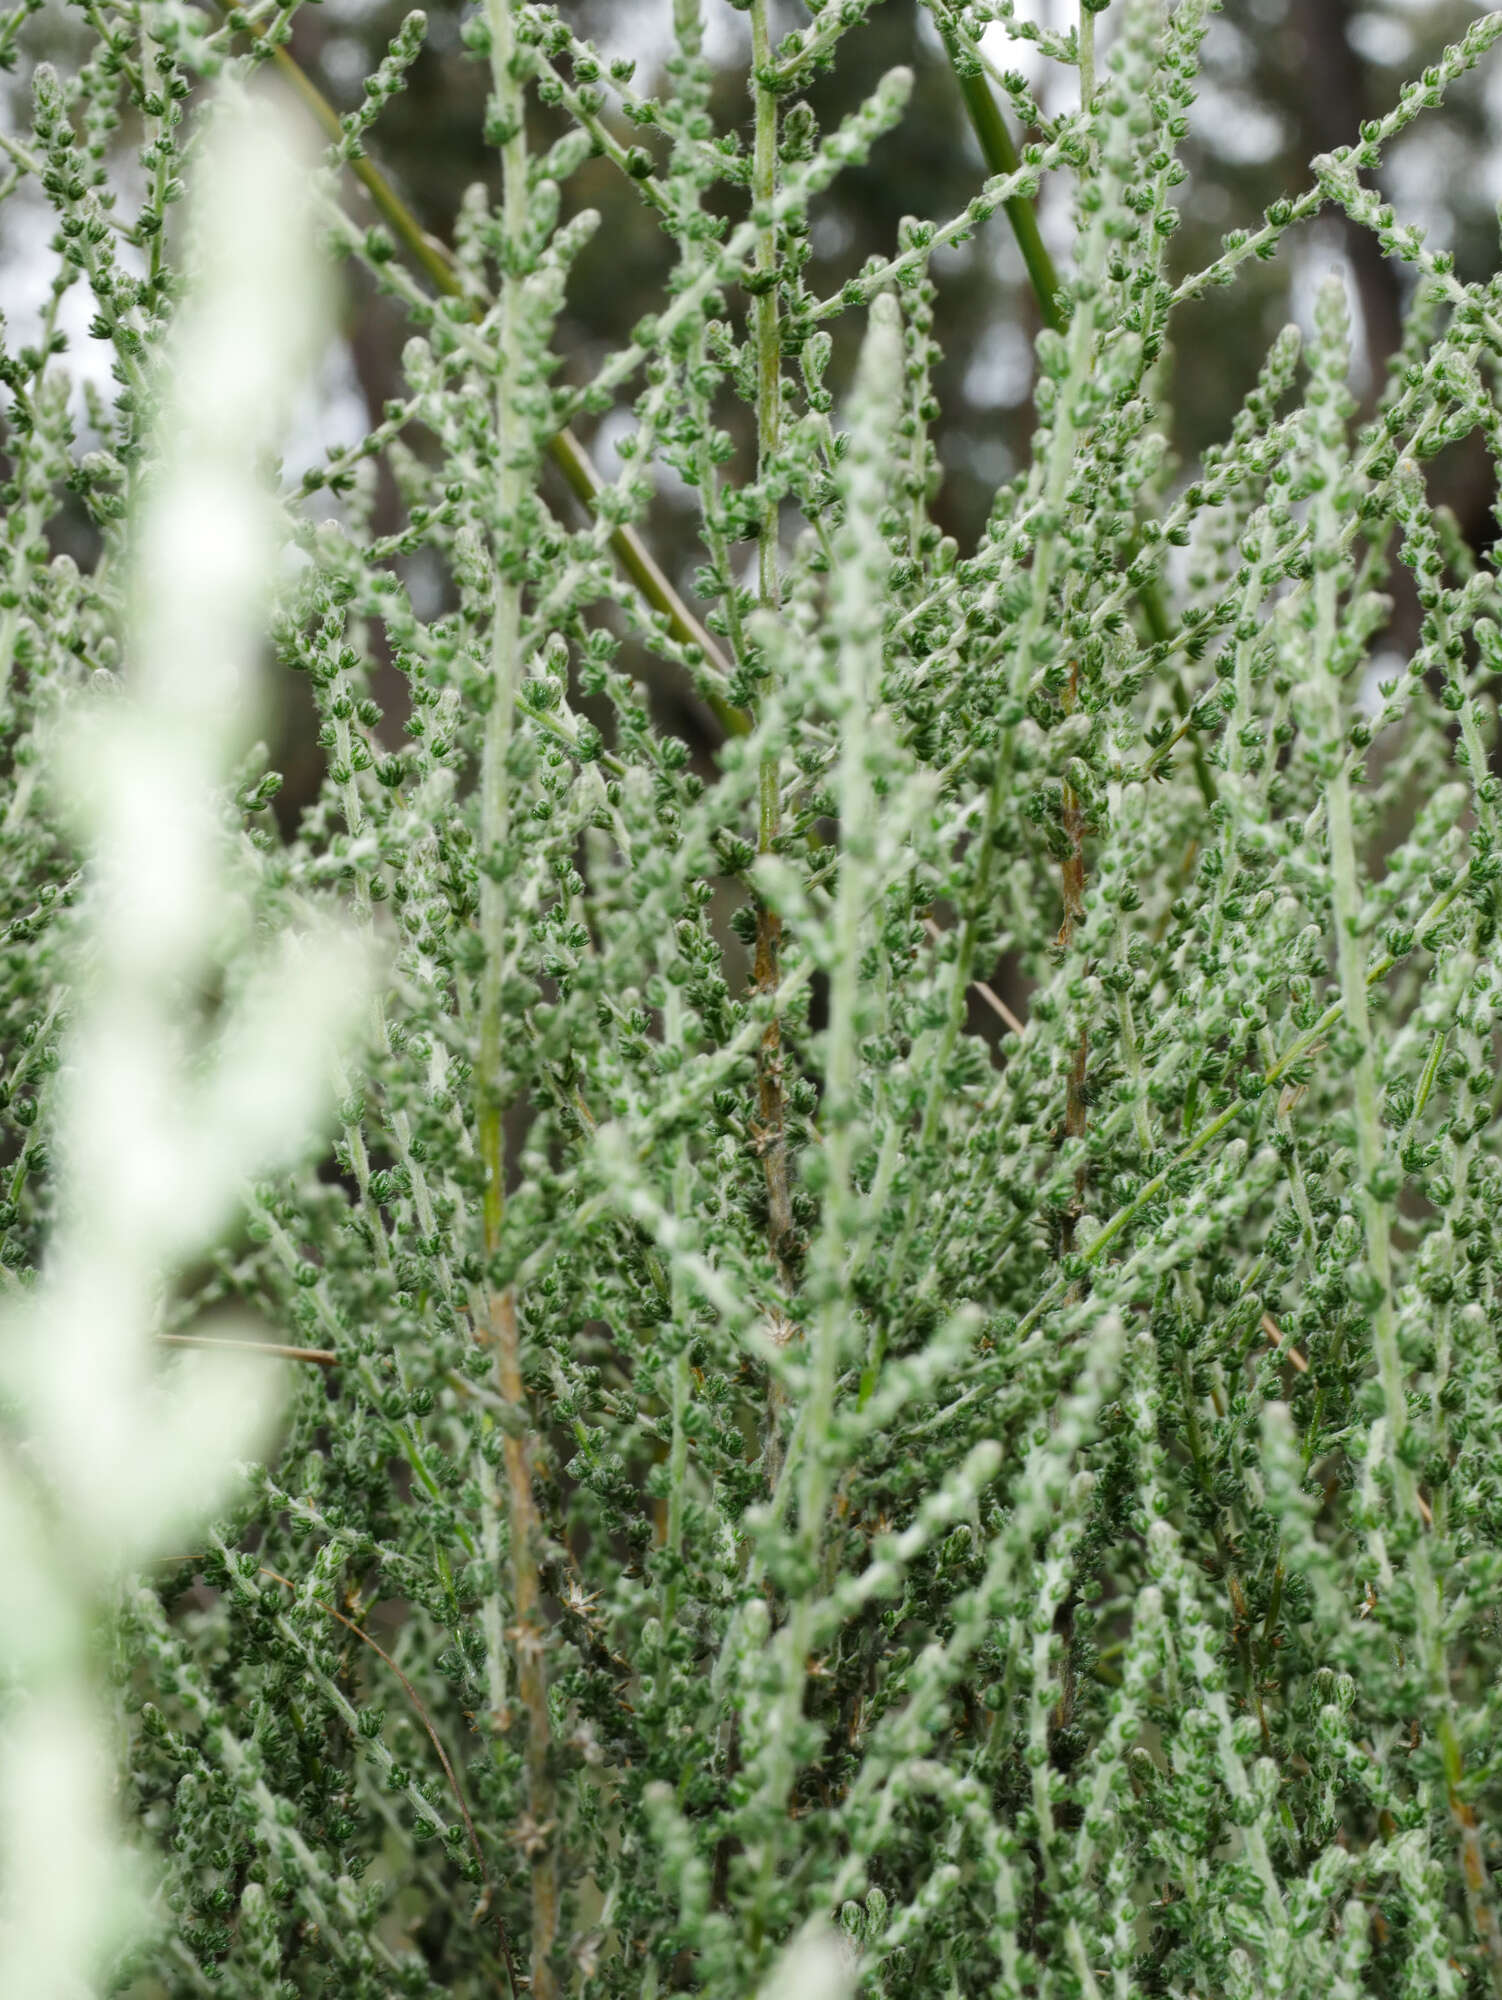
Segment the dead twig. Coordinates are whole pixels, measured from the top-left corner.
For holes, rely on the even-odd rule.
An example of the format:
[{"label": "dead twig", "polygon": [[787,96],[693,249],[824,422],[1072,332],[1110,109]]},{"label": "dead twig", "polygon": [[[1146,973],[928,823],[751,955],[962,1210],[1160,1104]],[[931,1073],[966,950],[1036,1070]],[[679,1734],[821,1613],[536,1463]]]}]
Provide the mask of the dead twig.
[{"label": "dead twig", "polygon": [[313,1365],[329,1369],[339,1366],[340,1358],[334,1350],[305,1348],[276,1343],[202,1335],[161,1333],[156,1336],[160,1343],[209,1350],[218,1349],[259,1353],[271,1358]]},{"label": "dead twig", "polygon": [[1264,1313],[1261,1320],[1261,1329],[1284,1358],[1300,1373],[1307,1373],[1309,1368],[1307,1360],[1296,1348],[1286,1342],[1285,1337],[1270,1314]]},{"label": "dead twig", "polygon": [[[1009,1031],[1021,1035],[1027,1031],[1025,1025],[1003,1000],[984,982],[974,979],[970,984],[972,991],[1003,1023]],[[932,939],[938,942],[945,934],[941,926],[930,917],[924,919],[925,927]]]}]

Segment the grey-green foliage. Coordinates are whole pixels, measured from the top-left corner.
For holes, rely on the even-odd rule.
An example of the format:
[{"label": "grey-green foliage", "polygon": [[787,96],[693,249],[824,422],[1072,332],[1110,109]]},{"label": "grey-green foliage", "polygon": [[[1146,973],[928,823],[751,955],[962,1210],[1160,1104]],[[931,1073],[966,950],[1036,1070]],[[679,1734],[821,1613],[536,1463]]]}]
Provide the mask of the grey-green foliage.
[{"label": "grey-green foliage", "polygon": [[[161,1941],[119,1972],[135,1995],[751,1995],[802,1933],[798,1991],[854,1978],[872,1996],[1417,1996],[1502,1993],[1502,1517],[1494,1010],[1497,982],[1496,576],[1427,502],[1425,463],[1469,433],[1499,442],[1500,288],[1467,284],[1364,184],[1388,143],[1502,39],[1495,13],[1201,272],[1170,261],[1206,0],[1113,0],[1045,49],[1095,85],[957,216],[910,220],[888,258],[819,300],[800,278],[822,190],[879,141],[901,146],[902,72],[839,130],[818,132],[801,92],[860,35],[867,6],[829,3],[777,47],[755,0],[748,131],[714,130],[698,0],[675,0],[677,52],[652,98],[546,7],[491,0],[466,31],[490,78],[501,199],[477,187],[455,223],[453,259],[350,184],[424,29],[412,16],[321,185],[330,237],[412,320],[405,394],[370,441],[287,486],[276,657],[312,689],[327,763],[321,794],[284,838],[267,823],[275,776],[247,765],[236,793],[266,924],[338,905],[384,944],[388,977],[342,1092],[333,1168],[252,1189],[241,1233],[163,1304],[164,1332],[220,1301],[250,1302],[307,1361],[284,1437],[246,1509],[127,1593],[115,1639],[126,1794],[166,1864]],[[6,171],[57,209],[57,281],[39,341],[9,355],[5,571],[5,1270],[24,1285],[50,1225],[47,1150],[76,863],[35,776],[47,729],[89,671],[118,671],[119,560],[176,289],[172,205],[192,167],[194,79],[255,62],[292,10],[217,18],[177,4],[104,6],[83,68],[34,76],[35,126]],[[964,552],[935,528],[930,369],[944,314],[928,261],[1052,173],[1071,178],[1078,227],[1054,330],[1039,336],[1033,457]],[[1409,275],[1406,344],[1368,421],[1349,397],[1343,288],[1325,290],[1308,347],[1283,334],[1222,446],[1178,469],[1163,444],[1174,311],[1334,204],[1375,232]],[[552,335],[591,216],[569,207],[568,179],[593,150],[635,181],[678,255],[662,308],[585,380],[560,380]],[[665,580],[615,558],[669,471],[703,503],[698,628]],[[89,284],[118,384],[82,424],[50,349],[62,291]],[[635,425],[585,520],[544,469],[561,426],[627,404]],[[658,728],[632,661],[693,684],[725,730],[712,762]],[[979,31],[1012,7],[933,0],[959,68],[974,70]],[[865,324],[860,377],[842,402],[826,387],[830,321]],[[1388,583],[1406,572],[1424,612],[1416,653],[1392,658]],[[737,464],[722,417],[737,397],[756,412],[758,463]],[[406,684],[405,742],[370,692],[388,661]],[[129,204],[105,184],[120,139],[140,148]],[[82,567],[54,547],[83,512],[98,544]],[[372,529],[377,476],[395,481],[401,525]],[[1003,961],[1025,1016],[994,1038]],[[408,586],[437,570],[447,594],[429,617]]]}]

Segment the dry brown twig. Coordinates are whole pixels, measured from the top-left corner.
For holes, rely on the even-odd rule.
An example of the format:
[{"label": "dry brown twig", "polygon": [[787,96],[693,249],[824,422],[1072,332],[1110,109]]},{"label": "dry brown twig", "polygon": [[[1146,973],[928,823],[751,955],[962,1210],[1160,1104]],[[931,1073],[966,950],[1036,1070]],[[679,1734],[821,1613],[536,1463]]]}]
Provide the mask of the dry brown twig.
[{"label": "dry brown twig", "polygon": [[[1026,1033],[1026,1025],[987,983],[974,979],[970,984],[975,994],[1003,1023],[1010,1032],[1020,1035]],[[933,919],[929,917],[924,919],[925,928],[932,940],[937,941],[945,937],[944,929]]]}]

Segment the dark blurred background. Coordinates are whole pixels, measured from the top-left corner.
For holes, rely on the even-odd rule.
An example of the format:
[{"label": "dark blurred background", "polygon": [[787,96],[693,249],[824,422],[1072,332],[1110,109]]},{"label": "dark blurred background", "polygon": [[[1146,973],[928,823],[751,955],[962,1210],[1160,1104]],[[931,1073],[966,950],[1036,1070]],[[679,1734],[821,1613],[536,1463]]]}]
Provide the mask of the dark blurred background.
[{"label": "dark blurred background", "polygon": [[[1183,271],[1211,261],[1227,228],[1255,224],[1268,202],[1306,186],[1308,159],[1354,136],[1483,9],[1456,0],[1230,0],[1210,28],[1172,262]],[[966,202],[984,171],[940,44],[918,0],[883,0],[843,43],[837,73],[815,85],[811,98],[823,127],[852,107],[893,64],[910,65],[918,80],[906,121],[862,169],[837,180],[815,223],[810,283],[826,294],[873,252],[889,253],[903,215],[947,219]],[[980,529],[995,485],[1015,469],[1030,432],[1031,344],[1037,313],[1004,217],[995,217],[972,243],[936,260],[942,345],[940,448],[947,476],[938,512],[963,545]],[[1245,266],[1237,284],[1182,312],[1176,322],[1172,384],[1178,449],[1188,457],[1221,434],[1272,336],[1289,317],[1302,317],[1320,276],[1343,265],[1364,338],[1357,389],[1370,389],[1397,341],[1405,274],[1385,262],[1371,236],[1326,219],[1295,234],[1274,262]],[[1385,197],[1455,253],[1462,278],[1489,274],[1497,263],[1496,199],[1502,194],[1502,62],[1491,62],[1465,80],[1442,115],[1420,120],[1395,146],[1381,184]],[[496,175],[479,133],[486,74],[460,47],[461,10],[439,0],[410,88],[378,125],[371,147],[434,233],[445,234],[464,186]],[[560,338],[584,370],[656,303],[672,254],[655,221],[607,162],[595,161],[574,179],[571,199],[599,208],[606,222],[578,268]],[[401,5],[331,0],[299,11],[293,48],[341,107],[350,104],[404,13]],[[670,47],[670,0],[568,0],[560,11],[607,50],[638,57],[637,87],[649,87]],[[402,332],[390,309],[356,313],[350,342],[358,382],[374,419],[391,387]],[[707,0],[708,44],[721,63],[716,113],[725,125],[746,126],[744,18],[722,0]],[[1052,111],[1069,103],[1073,81],[994,29],[988,49],[1000,67],[1021,70]],[[1445,496],[1474,537],[1490,534],[1484,463]],[[1061,258],[1069,245],[1068,187],[1044,201],[1044,230]],[[1023,0],[1017,12],[1062,27],[1074,19],[1074,0]],[[806,23],[806,9],[788,0],[776,12],[782,32]]]}]

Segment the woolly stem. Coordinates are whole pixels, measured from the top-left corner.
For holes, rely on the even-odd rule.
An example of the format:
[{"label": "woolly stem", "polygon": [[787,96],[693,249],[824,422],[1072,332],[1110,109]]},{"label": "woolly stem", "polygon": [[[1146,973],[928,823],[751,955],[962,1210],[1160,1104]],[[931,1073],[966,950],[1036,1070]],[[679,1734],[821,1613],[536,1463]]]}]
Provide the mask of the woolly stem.
[{"label": "woolly stem", "polygon": [[[1084,856],[1085,819],[1083,805],[1076,788],[1066,778],[1062,785],[1062,819],[1067,848],[1060,865],[1062,917],[1057,943],[1065,955],[1073,950],[1076,927],[1084,918],[1085,861]],[[1086,1089],[1089,1061],[1089,1030],[1083,1018],[1074,1039],[1066,1088],[1065,1140],[1083,1143],[1089,1122]],[[1073,1252],[1075,1226],[1086,1202],[1087,1168],[1083,1155],[1077,1167],[1074,1200],[1064,1217],[1061,1247],[1066,1254]],[[1071,668],[1064,706],[1067,713],[1074,711],[1078,696],[1078,664]]]},{"label": "woolly stem", "polygon": [[[510,820],[508,763],[520,673],[521,593],[519,553],[502,543],[497,552],[491,648],[491,687],[482,754],[480,927],[485,951],[480,996],[480,1141],[487,1176],[483,1207],[485,1252],[492,1266],[488,1316],[498,1393],[514,1414],[502,1433],[515,1622],[510,1630],[526,1730],[525,1764],[529,1822],[518,1833],[529,1865],[531,1894],[530,1989],[533,2000],[554,2000],[560,1989],[551,1962],[559,1921],[555,1798],[550,1756],[551,1736],[537,1550],[540,1528],[532,1485],[530,1431],[514,1282],[495,1287],[493,1270],[504,1226],[506,1165],[501,1075],[509,899],[501,862]],[[515,535],[528,492],[529,433],[520,396],[528,364],[522,327],[525,304],[521,280],[508,264],[502,277],[501,368],[496,404],[499,474],[497,533],[501,538]],[[489,0],[493,109],[500,130],[503,177],[502,215],[508,244],[525,242],[529,205],[524,91],[518,70],[512,0]]]},{"label": "woolly stem", "polygon": [[1096,85],[1095,68],[1095,11],[1088,0],[1081,0],[1078,33],[1078,53],[1080,84],[1080,101],[1082,111],[1088,112],[1093,103]]},{"label": "woolly stem", "polygon": [[[781,352],[776,278],[776,229],[771,217],[777,190],[777,97],[765,80],[772,54],[766,0],[754,0],[750,10],[755,84],[755,126],[752,197],[758,225],[756,248],[757,291],[753,311],[756,364],[758,450],[757,475],[761,504],[758,538],[758,600],[764,611],[780,607],[778,500],[775,493],[776,461],[781,441]],[[784,1290],[793,1283],[788,1263],[792,1226],[786,1135],[786,1110],[780,1018],[774,1011],[763,1032],[758,1058],[758,1135],[766,1187],[768,1244]],[[780,755],[774,747],[761,755],[758,778],[758,853],[773,853],[781,836]],[[753,977],[757,993],[774,994],[780,981],[781,917],[761,901],[757,908]],[[767,1465],[769,1483],[775,1486],[780,1465],[783,1394],[774,1378],[769,1394]]]}]

